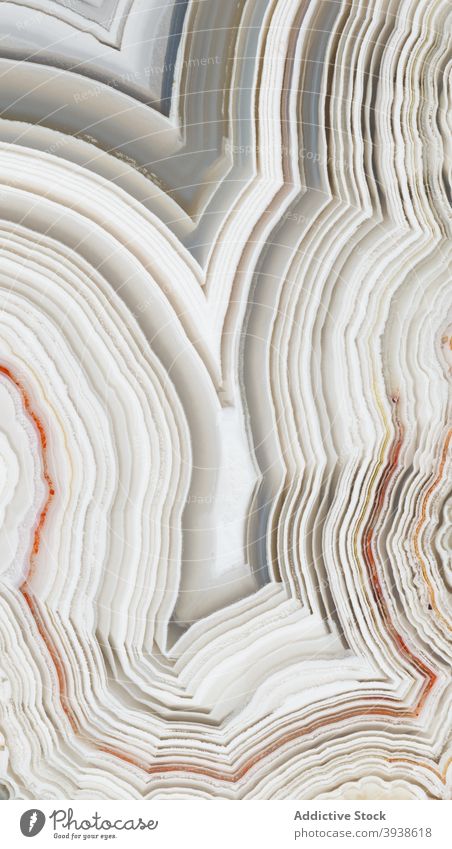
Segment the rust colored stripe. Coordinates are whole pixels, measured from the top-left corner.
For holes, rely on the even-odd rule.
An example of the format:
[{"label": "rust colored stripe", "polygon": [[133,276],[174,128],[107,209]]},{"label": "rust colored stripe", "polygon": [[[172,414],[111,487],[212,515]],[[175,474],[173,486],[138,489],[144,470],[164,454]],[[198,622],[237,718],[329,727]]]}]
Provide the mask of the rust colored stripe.
[{"label": "rust colored stripe", "polygon": [[19,392],[25,410],[28,416],[34,425],[40,441],[41,449],[41,457],[43,469],[43,476],[47,486],[47,498],[38,518],[37,524],[34,532],[33,539],[32,549],[29,561],[29,569],[24,584],[33,576],[35,566],[34,562],[39,550],[41,539],[41,535],[46,519],[48,511],[55,494],[54,485],[49,473],[47,458],[47,438],[45,429],[40,419],[32,408],[28,394],[23,385],[6,366],[0,365],[0,374],[2,374],[10,380]]},{"label": "rust colored stripe", "polygon": [[[397,706],[394,697],[382,696],[380,704],[375,704],[375,696],[364,696],[361,700],[371,703],[367,711],[362,706],[349,708],[338,714],[329,714],[284,734],[276,741],[263,748],[239,768],[229,772],[198,766],[189,762],[144,764],[132,756],[88,738],[94,747],[150,774],[177,772],[203,776],[230,783],[235,783],[244,777],[250,769],[286,744],[334,723],[368,715],[379,716],[417,718],[437,678],[436,674],[410,649],[392,622],[381,584],[373,551],[374,529],[384,507],[385,497],[398,465],[403,438],[402,429],[399,424],[397,437],[391,450],[388,462],[382,473],[377,489],[376,498],[363,534],[363,554],[373,591],[375,601],[390,635],[400,650],[423,675],[425,679],[418,702],[413,708],[406,709]],[[34,535],[28,574],[20,589],[56,670],[61,706],[75,734],[80,734],[80,728],[69,699],[63,661],[59,652],[46,631],[44,622],[37,604],[28,588],[28,583],[33,573],[41,541],[41,535],[55,491],[48,468],[47,455],[47,436],[41,420],[32,408],[28,395],[22,383],[4,366],[0,365],[0,373],[7,377],[19,391],[26,412],[36,428],[40,441],[43,473],[48,489],[47,499],[40,513]],[[437,479],[427,493],[428,498]],[[440,475],[444,464],[442,459]]]},{"label": "rust colored stripe", "polygon": [[58,682],[60,703],[74,731],[79,730],[67,696],[66,680],[63,662],[59,653],[46,631],[42,617],[29,589],[29,582],[35,571],[35,561],[39,552],[42,531],[45,524],[50,506],[55,495],[55,488],[48,469],[47,450],[47,436],[43,423],[32,407],[28,394],[23,385],[7,367],[0,365],[0,373],[8,379],[19,392],[25,412],[33,424],[39,437],[43,475],[47,488],[47,497],[37,521],[33,536],[33,541],[29,559],[29,567],[25,579],[19,588],[34,620],[39,633],[44,642],[55,668]]}]

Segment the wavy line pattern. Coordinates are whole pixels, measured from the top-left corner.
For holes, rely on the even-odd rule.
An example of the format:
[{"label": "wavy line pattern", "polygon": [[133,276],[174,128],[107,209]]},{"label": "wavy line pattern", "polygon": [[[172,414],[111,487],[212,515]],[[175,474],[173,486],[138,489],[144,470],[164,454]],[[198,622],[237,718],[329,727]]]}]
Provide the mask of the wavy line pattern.
[{"label": "wavy line pattern", "polygon": [[226,799],[451,798],[451,433],[452,316],[451,305],[451,6],[444,0],[315,0],[161,1],[17,0],[0,4],[0,543],[0,753],[2,797],[20,799],[222,798]]}]

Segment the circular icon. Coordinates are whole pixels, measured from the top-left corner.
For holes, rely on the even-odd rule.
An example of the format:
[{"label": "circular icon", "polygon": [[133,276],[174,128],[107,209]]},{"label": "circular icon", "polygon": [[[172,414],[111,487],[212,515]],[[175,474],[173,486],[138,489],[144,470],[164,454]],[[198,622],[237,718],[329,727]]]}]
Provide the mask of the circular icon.
[{"label": "circular icon", "polygon": [[23,835],[29,837],[33,837],[40,833],[45,823],[45,816],[43,812],[37,809],[31,809],[22,814],[20,821],[20,828]]}]

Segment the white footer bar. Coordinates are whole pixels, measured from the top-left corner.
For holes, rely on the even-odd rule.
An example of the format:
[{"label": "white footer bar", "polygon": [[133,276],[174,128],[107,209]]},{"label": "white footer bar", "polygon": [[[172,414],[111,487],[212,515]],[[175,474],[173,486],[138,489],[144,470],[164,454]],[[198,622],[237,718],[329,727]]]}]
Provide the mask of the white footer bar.
[{"label": "white footer bar", "polygon": [[132,849],[146,846],[150,849],[222,849],[226,847],[236,849],[315,849],[403,849],[407,847],[427,849],[450,849],[452,845],[452,803],[429,801],[386,801],[378,802],[356,801],[319,802],[285,801],[215,801],[187,800],[111,801],[96,800],[54,801],[5,801],[0,808],[1,845],[8,849],[29,845],[33,848],[84,845],[101,847],[107,845],[116,849]]}]

